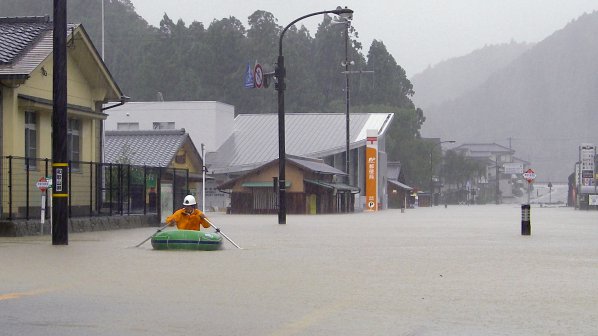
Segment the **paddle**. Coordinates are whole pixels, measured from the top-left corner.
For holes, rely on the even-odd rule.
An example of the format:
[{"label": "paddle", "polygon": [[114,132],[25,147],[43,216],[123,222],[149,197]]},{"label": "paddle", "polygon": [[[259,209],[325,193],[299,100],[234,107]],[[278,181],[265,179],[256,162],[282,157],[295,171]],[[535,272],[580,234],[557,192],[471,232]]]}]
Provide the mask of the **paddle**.
[{"label": "paddle", "polygon": [[205,217],[203,218],[219,233],[231,243],[236,247],[239,249],[243,249],[233,241],[217,227],[212,223]]},{"label": "paddle", "polygon": [[153,234],[137,245],[134,247],[139,247],[156,235],[156,234],[160,232],[169,225],[167,224],[161,227]]}]

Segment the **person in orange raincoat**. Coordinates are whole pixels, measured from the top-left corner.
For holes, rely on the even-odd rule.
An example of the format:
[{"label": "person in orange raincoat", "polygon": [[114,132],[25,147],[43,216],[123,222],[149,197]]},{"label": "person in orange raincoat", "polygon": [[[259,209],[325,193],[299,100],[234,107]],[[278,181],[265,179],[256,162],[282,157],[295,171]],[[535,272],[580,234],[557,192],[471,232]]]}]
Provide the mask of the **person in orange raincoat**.
[{"label": "person in orange raincoat", "polygon": [[184,199],[183,204],[183,208],[176,211],[170,216],[167,217],[166,220],[167,225],[171,226],[175,224],[179,230],[194,230],[199,231],[202,227],[207,228],[211,226],[203,212],[197,209],[196,208],[196,201],[193,195],[187,195]]}]

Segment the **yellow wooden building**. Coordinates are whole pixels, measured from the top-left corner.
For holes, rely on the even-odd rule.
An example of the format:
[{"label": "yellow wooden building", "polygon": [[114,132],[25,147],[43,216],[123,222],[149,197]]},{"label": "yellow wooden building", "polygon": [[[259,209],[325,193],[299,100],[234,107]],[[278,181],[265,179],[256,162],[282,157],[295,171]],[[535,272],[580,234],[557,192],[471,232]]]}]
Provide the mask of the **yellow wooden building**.
[{"label": "yellow wooden building", "polygon": [[[48,159],[52,157],[53,65],[53,24],[48,17],[12,17],[0,19],[0,153],[2,164],[0,184],[2,213],[4,219],[7,212],[16,212],[27,203],[27,209],[36,199],[30,195],[39,192],[32,180],[48,175]],[[71,186],[76,187],[80,180],[88,181],[90,177],[87,173],[86,162],[101,162],[103,154],[103,122],[107,116],[103,111],[104,104],[115,102],[111,106],[123,104],[126,98],[111,75],[82,25],[69,23],[67,42],[67,115],[68,122],[67,139],[68,157],[71,161]],[[94,193],[77,196],[77,202],[89,203]]]}]

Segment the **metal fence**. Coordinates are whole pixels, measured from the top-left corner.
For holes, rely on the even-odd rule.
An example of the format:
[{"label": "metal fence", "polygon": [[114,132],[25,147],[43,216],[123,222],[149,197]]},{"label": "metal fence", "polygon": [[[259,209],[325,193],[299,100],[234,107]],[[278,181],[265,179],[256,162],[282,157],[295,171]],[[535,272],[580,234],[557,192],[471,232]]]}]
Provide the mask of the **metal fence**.
[{"label": "metal fence", "polygon": [[[168,185],[167,191],[172,195],[173,207],[181,203],[189,188],[189,170],[134,165],[75,161],[69,161],[69,200],[68,205],[69,217],[102,216],[160,213],[161,186]],[[7,156],[2,158],[0,173],[0,207],[1,219],[7,220],[40,218],[41,214],[42,194],[45,194],[46,209],[51,207],[51,189],[43,193],[35,185],[42,177],[51,180],[52,161],[47,159]],[[51,217],[50,212],[46,211],[46,217]]]}]

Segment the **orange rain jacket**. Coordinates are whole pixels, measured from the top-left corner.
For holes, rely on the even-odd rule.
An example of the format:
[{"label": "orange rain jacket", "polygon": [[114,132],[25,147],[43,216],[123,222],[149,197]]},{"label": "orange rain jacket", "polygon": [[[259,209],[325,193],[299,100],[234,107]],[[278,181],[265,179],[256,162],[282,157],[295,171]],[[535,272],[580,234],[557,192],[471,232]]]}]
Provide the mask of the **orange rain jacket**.
[{"label": "orange rain jacket", "polygon": [[166,223],[171,223],[169,222],[175,221],[178,229],[183,230],[200,230],[200,223],[205,229],[211,226],[206,220],[201,217],[203,214],[200,210],[196,209],[190,214],[186,213],[184,208],[182,208],[173,213],[172,215],[166,218]]}]

